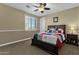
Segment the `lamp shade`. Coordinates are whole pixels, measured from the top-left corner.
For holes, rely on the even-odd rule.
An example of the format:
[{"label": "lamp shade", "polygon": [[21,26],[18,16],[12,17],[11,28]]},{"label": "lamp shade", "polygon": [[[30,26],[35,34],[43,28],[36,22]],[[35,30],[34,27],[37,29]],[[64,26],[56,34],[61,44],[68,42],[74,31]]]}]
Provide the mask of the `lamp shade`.
[{"label": "lamp shade", "polygon": [[72,34],[75,32],[76,32],[76,25],[72,24],[71,26],[70,24],[70,30]]}]

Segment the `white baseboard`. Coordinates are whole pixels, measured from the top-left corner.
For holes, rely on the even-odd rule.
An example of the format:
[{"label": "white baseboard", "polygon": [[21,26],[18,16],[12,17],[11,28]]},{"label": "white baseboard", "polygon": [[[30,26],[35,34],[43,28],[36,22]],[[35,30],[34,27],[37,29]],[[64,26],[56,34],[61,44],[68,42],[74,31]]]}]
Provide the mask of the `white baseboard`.
[{"label": "white baseboard", "polygon": [[25,41],[31,39],[32,37],[24,39],[23,39],[11,42],[5,43],[0,45],[0,47],[12,44],[19,42]]},{"label": "white baseboard", "polygon": [[24,31],[26,30],[21,30],[17,29],[19,30],[0,30],[0,32],[9,32],[20,31]]}]

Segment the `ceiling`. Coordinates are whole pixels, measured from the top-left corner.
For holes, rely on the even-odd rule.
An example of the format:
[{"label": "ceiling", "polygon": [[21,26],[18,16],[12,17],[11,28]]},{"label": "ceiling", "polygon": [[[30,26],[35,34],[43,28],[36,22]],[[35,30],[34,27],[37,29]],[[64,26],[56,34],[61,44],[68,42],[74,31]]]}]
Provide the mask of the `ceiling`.
[{"label": "ceiling", "polygon": [[[4,4],[12,7],[26,12],[37,16],[41,16],[39,17],[43,16],[53,13],[65,10],[79,6],[79,3],[47,3],[46,7],[48,7],[52,9],[50,10],[45,10],[44,13],[40,13],[39,11],[34,12],[34,11],[36,8],[35,9],[34,5],[38,6],[40,4],[36,3],[6,3]],[[28,5],[27,7],[25,6]]]}]

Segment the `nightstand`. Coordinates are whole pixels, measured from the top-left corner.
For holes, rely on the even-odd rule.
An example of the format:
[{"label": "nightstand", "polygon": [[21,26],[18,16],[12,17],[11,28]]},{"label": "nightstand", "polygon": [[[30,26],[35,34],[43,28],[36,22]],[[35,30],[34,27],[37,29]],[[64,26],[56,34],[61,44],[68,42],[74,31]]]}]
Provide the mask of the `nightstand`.
[{"label": "nightstand", "polygon": [[67,34],[67,36],[66,43],[73,44],[78,46],[78,35],[76,34]]}]

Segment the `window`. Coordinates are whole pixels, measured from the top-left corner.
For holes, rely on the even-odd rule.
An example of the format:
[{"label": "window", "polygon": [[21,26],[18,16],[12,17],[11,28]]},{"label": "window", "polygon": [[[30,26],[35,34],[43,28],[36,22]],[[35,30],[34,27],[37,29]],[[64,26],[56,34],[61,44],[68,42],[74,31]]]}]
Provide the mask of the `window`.
[{"label": "window", "polygon": [[25,29],[28,30],[36,30],[36,18],[34,17],[29,16],[25,16]]}]

